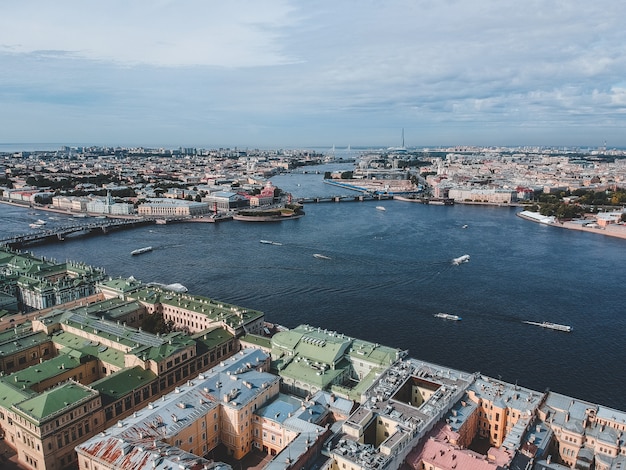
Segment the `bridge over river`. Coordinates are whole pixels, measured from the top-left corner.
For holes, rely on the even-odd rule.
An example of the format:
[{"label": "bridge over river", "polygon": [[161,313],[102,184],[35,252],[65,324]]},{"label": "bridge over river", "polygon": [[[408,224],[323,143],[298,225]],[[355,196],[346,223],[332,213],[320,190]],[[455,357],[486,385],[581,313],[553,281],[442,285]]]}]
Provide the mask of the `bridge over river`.
[{"label": "bridge over river", "polygon": [[83,236],[99,234],[105,234],[111,231],[136,227],[141,225],[154,224],[156,220],[147,218],[135,219],[119,219],[109,219],[92,222],[47,229],[42,229],[24,234],[5,237],[0,240],[0,245],[5,245],[14,248],[20,248],[26,245],[40,243],[55,241],[62,241],[68,238],[76,236]]}]

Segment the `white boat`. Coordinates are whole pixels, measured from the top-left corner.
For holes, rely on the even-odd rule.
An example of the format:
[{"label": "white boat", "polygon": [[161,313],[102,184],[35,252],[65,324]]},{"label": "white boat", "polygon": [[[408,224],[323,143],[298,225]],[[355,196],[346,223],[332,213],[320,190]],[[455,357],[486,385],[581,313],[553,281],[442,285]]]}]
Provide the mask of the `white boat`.
[{"label": "white boat", "polygon": [[141,248],[131,251],[131,255],[137,255],[152,251],[152,246],[147,246],[149,247],[145,247]]},{"label": "white boat", "polygon": [[566,332],[570,332],[574,330],[571,326],[567,325],[558,324],[544,321],[544,322],[523,321],[523,323],[538,326],[549,329]]},{"label": "white boat", "polygon": [[456,315],[444,313],[439,312],[441,313],[434,314],[434,317],[439,318],[445,319],[447,320],[460,321],[462,318]]},{"label": "white boat", "polygon": [[46,223],[47,222],[41,219],[38,219],[35,223],[39,225],[45,225]]},{"label": "white boat", "polygon": [[460,264],[469,262],[470,258],[470,255],[466,254],[452,260],[452,262],[455,265],[460,265]]},{"label": "white boat", "polygon": [[376,209],[380,211],[385,211],[386,209],[385,207],[381,206],[376,206]]},{"label": "white boat", "polygon": [[330,260],[331,258],[327,256],[317,253],[312,256],[318,259]]},{"label": "white boat", "polygon": [[269,240],[260,240],[260,243],[274,245],[278,246],[282,246],[282,243]]},{"label": "white boat", "polygon": [[461,227],[464,229],[468,228],[468,226],[469,225],[465,224]]},{"label": "white boat", "polygon": [[41,228],[44,226],[41,224],[35,223],[31,223],[30,222],[29,227],[35,229]]}]

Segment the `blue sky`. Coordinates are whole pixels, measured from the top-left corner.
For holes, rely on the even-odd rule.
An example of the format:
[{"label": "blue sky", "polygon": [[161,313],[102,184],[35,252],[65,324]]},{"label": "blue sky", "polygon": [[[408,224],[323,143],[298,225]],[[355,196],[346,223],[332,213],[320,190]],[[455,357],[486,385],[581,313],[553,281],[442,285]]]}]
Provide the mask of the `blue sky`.
[{"label": "blue sky", "polygon": [[0,4],[0,143],[56,142],[113,145],[229,147],[398,146],[404,128],[406,146],[467,145],[541,145],[626,147],[626,2],[611,0],[405,0],[259,0],[133,0],[23,0]]}]

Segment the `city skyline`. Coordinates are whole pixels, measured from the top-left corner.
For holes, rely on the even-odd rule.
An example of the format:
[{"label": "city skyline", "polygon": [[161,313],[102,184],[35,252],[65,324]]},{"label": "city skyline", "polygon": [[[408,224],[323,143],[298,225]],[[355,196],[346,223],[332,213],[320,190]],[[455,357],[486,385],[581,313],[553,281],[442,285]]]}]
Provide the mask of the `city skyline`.
[{"label": "city skyline", "polygon": [[625,35],[619,20],[626,14],[626,5],[606,2],[573,2],[455,2],[313,3],[283,1],[210,3],[200,2],[111,2],[91,6],[77,1],[17,3],[0,7],[0,60],[4,67],[0,80],[0,98],[3,108],[0,143],[71,142],[94,145],[230,147],[399,146],[403,129],[407,146],[463,145],[517,145],[626,147],[622,130],[626,124]]}]

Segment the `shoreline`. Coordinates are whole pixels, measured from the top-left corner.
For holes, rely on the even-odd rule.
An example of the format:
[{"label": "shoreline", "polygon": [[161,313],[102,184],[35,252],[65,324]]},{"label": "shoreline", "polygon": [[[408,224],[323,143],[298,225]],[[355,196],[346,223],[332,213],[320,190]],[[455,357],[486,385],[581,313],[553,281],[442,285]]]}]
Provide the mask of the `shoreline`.
[{"label": "shoreline", "polygon": [[526,216],[522,212],[515,213],[519,217],[524,220],[547,226],[596,234],[607,236],[615,238],[626,239],[626,225],[611,224],[606,227],[591,227],[582,225],[585,220],[589,220],[589,223],[593,223],[593,219],[582,219],[578,221],[552,222],[546,222]]},{"label": "shoreline", "polygon": [[34,211],[43,211],[55,213],[73,217],[79,216],[75,218],[88,217],[104,217],[112,219],[143,219],[143,217],[132,215],[106,214],[102,213],[77,212],[61,209],[40,205],[24,204],[12,201],[8,201],[4,199],[0,199],[0,203]]}]

